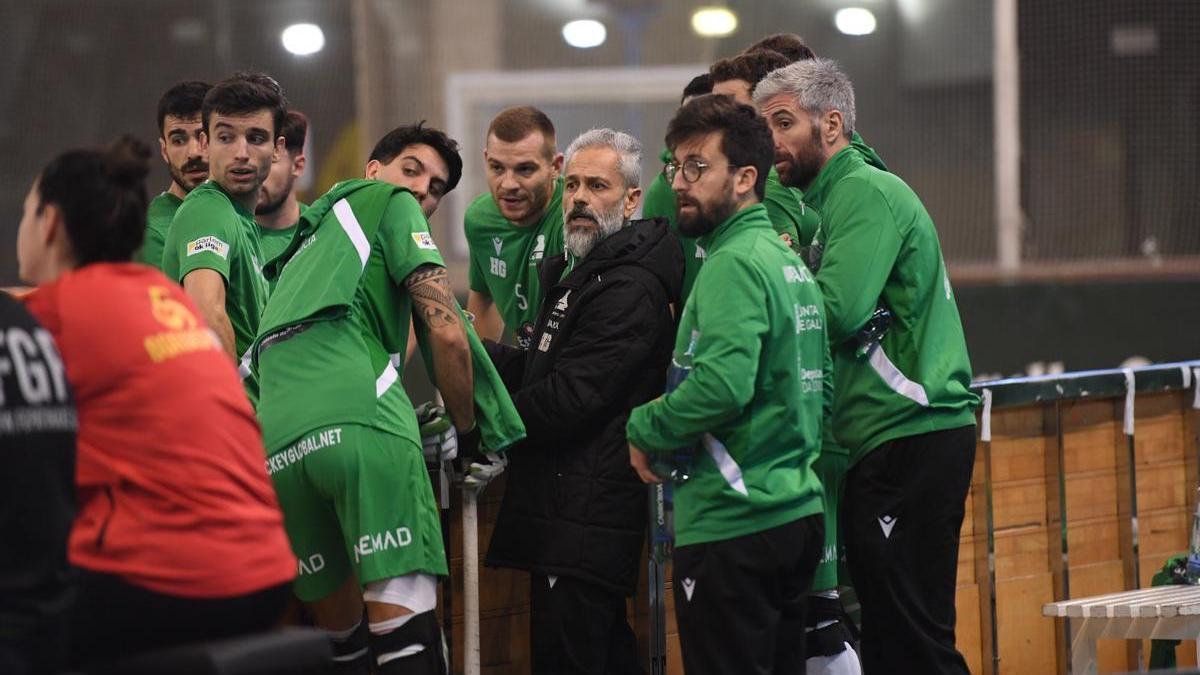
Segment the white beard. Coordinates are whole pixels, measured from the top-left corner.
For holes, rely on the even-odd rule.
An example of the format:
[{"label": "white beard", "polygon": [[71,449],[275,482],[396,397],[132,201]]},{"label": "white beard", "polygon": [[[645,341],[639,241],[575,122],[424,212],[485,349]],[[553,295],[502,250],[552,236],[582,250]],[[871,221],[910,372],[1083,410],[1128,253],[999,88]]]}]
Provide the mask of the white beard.
[{"label": "white beard", "polygon": [[622,206],[618,204],[613,210],[607,213],[595,214],[597,226],[572,229],[568,223],[564,223],[564,243],[568,251],[579,259],[585,258],[594,248],[597,244],[623,228],[627,223],[624,217]]}]

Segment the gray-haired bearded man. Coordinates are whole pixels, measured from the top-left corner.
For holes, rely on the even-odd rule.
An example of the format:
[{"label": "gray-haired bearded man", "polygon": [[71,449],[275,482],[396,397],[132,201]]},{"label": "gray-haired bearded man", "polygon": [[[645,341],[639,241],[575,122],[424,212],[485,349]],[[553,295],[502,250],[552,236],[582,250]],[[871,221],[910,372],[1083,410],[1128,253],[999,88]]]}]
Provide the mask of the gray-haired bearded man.
[{"label": "gray-haired bearded man", "polygon": [[626,133],[599,128],[582,134],[567,148],[562,205],[566,254],[546,257],[538,270],[545,295],[528,351],[487,343],[526,427],[527,441],[512,452],[507,486],[487,560],[489,565],[525,569],[531,572],[531,639],[534,673],[641,673],[634,634],[625,619],[625,599],[635,591],[645,526],[645,491],[628,462],[625,427],[630,410],[662,392],[675,333],[671,305],[679,302],[683,276],[682,253],[665,220],[629,221],[640,203],[640,144]]}]

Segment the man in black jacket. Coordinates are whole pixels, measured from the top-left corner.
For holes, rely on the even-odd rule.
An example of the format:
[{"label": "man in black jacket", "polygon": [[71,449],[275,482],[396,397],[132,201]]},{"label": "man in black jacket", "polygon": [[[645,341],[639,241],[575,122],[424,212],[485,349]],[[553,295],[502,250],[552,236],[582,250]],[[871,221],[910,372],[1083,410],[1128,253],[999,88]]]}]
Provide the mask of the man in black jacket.
[{"label": "man in black jacket", "polygon": [[579,136],[567,149],[563,198],[565,255],[547,258],[539,269],[545,296],[527,351],[490,343],[488,348],[513,397],[529,436],[513,450],[506,489],[486,564],[531,571],[531,641],[534,673],[642,673],[634,634],[625,618],[625,599],[636,590],[645,523],[645,490],[630,467],[624,429],[630,409],[662,393],[674,337],[672,305],[679,303],[683,274],[682,254],[664,219],[629,221],[640,203],[640,144],[626,133],[597,128]]}]

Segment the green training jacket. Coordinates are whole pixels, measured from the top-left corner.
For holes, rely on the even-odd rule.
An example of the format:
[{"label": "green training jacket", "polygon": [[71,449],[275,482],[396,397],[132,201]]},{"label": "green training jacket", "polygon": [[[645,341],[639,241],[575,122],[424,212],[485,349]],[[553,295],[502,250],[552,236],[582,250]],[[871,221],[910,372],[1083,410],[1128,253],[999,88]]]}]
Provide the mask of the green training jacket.
[{"label": "green training jacket", "polygon": [[822,487],[811,467],[821,447],[823,376],[827,351],[822,300],[811,273],[778,238],[762,204],[755,204],[736,213],[698,242],[709,253],[681,316],[672,365],[691,372],[672,392],[633,410],[626,428],[629,441],[649,454],[672,453],[679,447],[699,446],[685,481],[675,485],[676,540],[679,546],[728,539],[776,527],[822,511]]},{"label": "green training jacket", "polygon": [[[805,194],[806,201],[822,215],[822,232],[817,235],[825,244],[817,279],[824,296],[829,340],[834,357],[833,431],[836,439],[850,450],[852,464],[888,440],[975,424],[973,410],[979,398],[969,391],[971,371],[962,327],[934,225],[918,196],[898,177],[868,164],[860,150],[852,146],[838,152],[827,162]],[[878,345],[865,356],[858,356],[857,332],[867,323],[881,297],[893,315],[893,323]]]}]

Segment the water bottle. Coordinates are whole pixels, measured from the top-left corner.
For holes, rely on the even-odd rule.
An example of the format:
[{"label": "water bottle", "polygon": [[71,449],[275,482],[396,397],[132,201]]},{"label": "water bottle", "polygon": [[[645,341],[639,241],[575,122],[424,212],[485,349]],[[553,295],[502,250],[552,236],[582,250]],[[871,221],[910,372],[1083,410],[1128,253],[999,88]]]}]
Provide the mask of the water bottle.
[{"label": "water bottle", "polygon": [[1200,583],[1200,488],[1197,488],[1197,494],[1196,509],[1193,516],[1193,521],[1186,566],[1186,575],[1188,582],[1194,585]]}]

